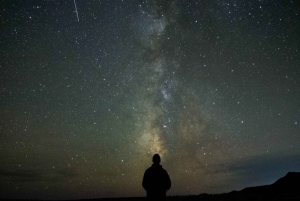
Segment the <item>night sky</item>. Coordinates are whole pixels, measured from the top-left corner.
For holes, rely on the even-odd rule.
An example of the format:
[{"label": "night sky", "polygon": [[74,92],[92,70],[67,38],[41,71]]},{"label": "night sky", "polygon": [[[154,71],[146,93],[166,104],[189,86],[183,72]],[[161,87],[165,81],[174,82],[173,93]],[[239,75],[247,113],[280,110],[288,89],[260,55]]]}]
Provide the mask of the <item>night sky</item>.
[{"label": "night sky", "polygon": [[300,171],[300,2],[295,0],[176,0],[172,1],[162,0],[75,0],[47,0],[0,0],[0,198],[53,199],[71,199],[146,196],[141,184],[144,172],[152,163],[152,156],[156,153],[161,155],[162,165],[169,173],[173,185],[167,195],[182,195],[206,193],[221,193],[252,186],[270,184],[290,171]]}]

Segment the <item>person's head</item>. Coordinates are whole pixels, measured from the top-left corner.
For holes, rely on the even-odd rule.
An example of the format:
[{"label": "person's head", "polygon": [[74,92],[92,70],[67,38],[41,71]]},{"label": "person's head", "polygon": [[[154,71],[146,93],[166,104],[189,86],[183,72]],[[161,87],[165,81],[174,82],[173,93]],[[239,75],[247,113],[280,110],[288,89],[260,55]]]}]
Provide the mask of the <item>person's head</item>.
[{"label": "person's head", "polygon": [[160,162],[160,156],[157,154],[154,155],[152,160],[154,164],[159,164]]}]

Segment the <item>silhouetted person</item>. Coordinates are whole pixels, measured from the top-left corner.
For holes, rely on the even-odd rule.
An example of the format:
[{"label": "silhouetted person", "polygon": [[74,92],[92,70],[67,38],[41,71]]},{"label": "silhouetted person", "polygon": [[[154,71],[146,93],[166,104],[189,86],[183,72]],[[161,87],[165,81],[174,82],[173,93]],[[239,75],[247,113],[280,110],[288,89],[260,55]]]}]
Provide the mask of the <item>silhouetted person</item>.
[{"label": "silhouetted person", "polygon": [[145,171],[142,184],[143,188],[146,190],[147,194],[147,198],[158,198],[165,199],[166,197],[166,191],[170,190],[171,185],[171,181],[167,172],[160,164],[160,156],[157,154],[155,154],[152,159],[153,163],[152,166]]}]

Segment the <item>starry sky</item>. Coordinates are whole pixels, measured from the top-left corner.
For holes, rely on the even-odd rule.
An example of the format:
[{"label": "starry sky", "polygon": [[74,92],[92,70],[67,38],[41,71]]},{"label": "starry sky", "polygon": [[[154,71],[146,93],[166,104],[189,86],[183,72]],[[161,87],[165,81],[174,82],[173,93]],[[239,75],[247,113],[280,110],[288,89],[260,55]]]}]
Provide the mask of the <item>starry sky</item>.
[{"label": "starry sky", "polygon": [[173,184],[167,195],[184,195],[206,193],[221,193],[252,186],[270,184],[290,171],[300,171],[300,11],[300,2],[295,0],[172,0],[74,0],[0,0],[0,160],[0,198],[53,199],[72,199],[146,196],[141,184],[144,172],[152,163],[152,156],[156,153],[161,155],[161,164],[168,172]]}]

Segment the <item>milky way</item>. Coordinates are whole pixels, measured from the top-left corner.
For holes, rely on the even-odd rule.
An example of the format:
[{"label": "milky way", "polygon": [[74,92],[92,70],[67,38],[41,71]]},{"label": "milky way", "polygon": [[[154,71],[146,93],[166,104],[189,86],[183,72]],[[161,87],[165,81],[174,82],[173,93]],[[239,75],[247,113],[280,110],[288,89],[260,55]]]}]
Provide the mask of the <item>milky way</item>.
[{"label": "milky way", "polygon": [[153,153],[161,154],[163,167],[168,171],[173,185],[167,195],[184,195],[206,193],[220,193],[242,189],[249,186],[270,184],[290,171],[300,171],[300,141],[299,128],[300,116],[299,93],[300,62],[299,55],[300,40],[299,1],[270,0],[258,1],[235,0],[225,1],[167,1],[163,0],[143,1],[21,1],[3,0],[1,4],[0,77],[0,198],[51,199],[72,199],[146,196],[141,184],[144,171],[151,165]]}]

